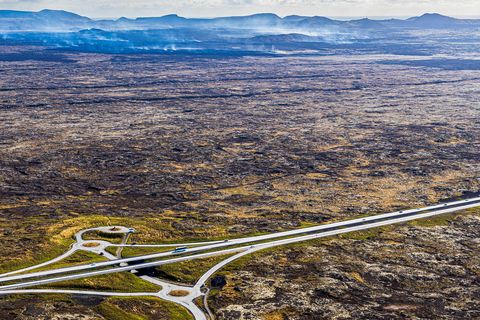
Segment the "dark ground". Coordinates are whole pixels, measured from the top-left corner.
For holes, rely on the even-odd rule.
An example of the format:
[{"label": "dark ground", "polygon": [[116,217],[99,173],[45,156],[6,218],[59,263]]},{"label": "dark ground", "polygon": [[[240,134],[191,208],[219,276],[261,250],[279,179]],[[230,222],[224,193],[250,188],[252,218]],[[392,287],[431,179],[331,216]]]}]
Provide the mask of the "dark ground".
[{"label": "dark ground", "polygon": [[[58,233],[67,219],[85,219],[97,215],[143,220],[149,218],[161,220],[167,226],[161,234],[169,239],[194,238],[265,232],[356,215],[417,206],[479,190],[480,95],[480,72],[459,60],[460,67],[453,69],[454,59],[444,68],[437,63],[413,62],[408,58],[381,56],[207,58],[182,56],[73,54],[57,52],[55,59],[41,49],[1,47],[0,72],[0,224],[2,267],[9,268],[11,258],[34,259],[36,254],[53,246],[50,233]],[[354,298],[345,313],[362,319],[361,307]],[[478,272],[476,278],[458,286],[476,286],[469,298],[478,302]],[[440,308],[410,315],[427,318],[445,310]],[[324,293],[320,292],[307,310],[315,313]],[[354,243],[342,239],[345,249],[337,248],[330,254],[352,250]],[[378,293],[391,284],[387,278],[384,283],[375,283]],[[475,227],[457,229],[465,237]],[[227,300],[215,302],[217,309],[225,308]],[[382,238],[368,249],[386,245]],[[341,254],[328,262],[334,269]],[[2,302],[0,315],[10,313]],[[219,318],[234,318],[222,310]],[[271,312],[271,308],[260,306],[257,310]],[[381,265],[389,262],[380,258],[376,263]],[[299,318],[295,310],[288,319]],[[321,313],[333,319],[336,313]],[[311,270],[307,262],[304,275]],[[292,295],[292,287],[284,295]]]}]

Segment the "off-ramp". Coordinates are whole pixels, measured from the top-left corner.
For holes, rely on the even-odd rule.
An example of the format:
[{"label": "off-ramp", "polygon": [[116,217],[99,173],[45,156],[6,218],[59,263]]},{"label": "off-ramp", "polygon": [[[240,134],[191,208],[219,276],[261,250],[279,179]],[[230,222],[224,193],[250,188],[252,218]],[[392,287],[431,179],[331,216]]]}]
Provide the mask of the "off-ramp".
[{"label": "off-ramp", "polygon": [[[191,312],[195,319],[204,320],[209,313],[203,311],[193,302],[199,297],[204,296],[207,291],[205,287],[206,281],[219,270],[236,259],[260,250],[293,243],[399,223],[463,210],[480,206],[480,197],[471,199],[445,203],[422,208],[394,212],[327,224],[258,236],[218,241],[176,244],[144,244],[140,245],[126,244],[113,244],[107,241],[83,240],[84,233],[90,231],[110,232],[127,234],[133,232],[133,229],[121,226],[92,228],[78,232],[75,237],[76,241],[66,253],[50,261],[34,266],[0,275],[0,283],[6,283],[0,289],[0,294],[39,293],[68,293],[113,296],[155,296],[184,306]],[[234,254],[211,268],[192,286],[173,284],[163,280],[147,276],[141,276],[141,278],[159,286],[159,292],[128,293],[64,290],[30,289],[23,289],[52,283],[126,271],[135,272],[140,269],[175,263],[183,261],[227,254]],[[30,271],[62,260],[78,250],[90,251],[105,256],[109,261],[35,272]],[[180,250],[175,250],[136,257],[118,259],[106,251],[106,247],[128,247],[185,247]],[[176,297],[169,294],[172,290],[181,290],[189,293],[182,297]],[[85,245],[92,241],[96,242],[96,246]]]}]

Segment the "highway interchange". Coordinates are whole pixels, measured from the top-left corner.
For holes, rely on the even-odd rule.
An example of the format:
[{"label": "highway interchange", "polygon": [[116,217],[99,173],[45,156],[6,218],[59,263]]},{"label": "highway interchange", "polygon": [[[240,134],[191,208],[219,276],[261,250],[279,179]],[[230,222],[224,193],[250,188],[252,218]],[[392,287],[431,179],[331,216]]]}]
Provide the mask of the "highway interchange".
[{"label": "highway interchange", "polygon": [[[480,206],[480,197],[470,199],[445,203],[422,208],[393,212],[287,231],[257,236],[217,241],[190,243],[168,244],[126,244],[128,236],[136,230],[122,226],[97,227],[80,231],[75,235],[75,242],[68,251],[56,258],[40,264],[0,275],[0,294],[55,293],[109,296],[129,296],[134,297],[153,296],[179,304],[188,309],[196,320],[206,320],[212,317],[205,300],[208,294],[207,281],[218,271],[233,261],[251,253],[269,248],[357,231],[405,222],[463,210]],[[127,272],[138,273],[140,278],[158,286],[159,290],[155,292],[113,292],[52,289],[24,289],[64,281],[87,278],[100,275],[111,274],[119,272]],[[137,270],[220,255],[229,255],[229,257],[212,267],[192,286],[176,284],[157,278],[145,275],[140,275]],[[106,257],[108,261],[73,266],[33,272],[32,271],[61,261],[78,251],[87,251]],[[121,258],[108,252],[109,247],[123,248],[128,247],[147,247],[163,249],[171,247],[170,251],[126,258]],[[93,231],[98,231],[102,233],[115,233],[124,235],[122,243],[116,244],[103,240],[87,240],[83,239],[84,233]],[[194,301],[203,296],[204,305],[199,307]],[[180,290],[186,294],[180,297],[169,294]]]}]

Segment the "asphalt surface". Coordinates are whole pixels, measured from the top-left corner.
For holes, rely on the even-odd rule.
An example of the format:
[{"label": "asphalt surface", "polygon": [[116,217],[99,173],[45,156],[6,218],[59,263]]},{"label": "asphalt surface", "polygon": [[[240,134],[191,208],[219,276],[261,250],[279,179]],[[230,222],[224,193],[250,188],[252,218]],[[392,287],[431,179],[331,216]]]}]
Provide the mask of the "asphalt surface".
[{"label": "asphalt surface", "polygon": [[[123,264],[133,264],[136,262],[194,253],[227,247],[268,240],[278,238],[288,237],[303,234],[315,234],[321,232],[340,230],[347,227],[359,227],[368,225],[375,222],[387,222],[397,218],[406,218],[400,222],[420,218],[420,213],[437,212],[452,212],[474,207],[480,206],[480,197],[471,199],[441,204],[423,208],[400,211],[339,222],[299,229],[258,236],[228,240],[217,242],[210,242],[206,245],[202,245],[189,248],[181,252],[176,252],[172,251],[120,259],[92,264],[87,264],[38,272],[30,273],[25,275],[11,276],[0,275],[0,283],[10,281],[47,276],[57,274],[75,272],[92,269],[96,269]],[[160,261],[153,264],[137,264],[131,269],[139,269],[143,265],[147,267],[164,264],[167,261],[179,262],[184,260],[173,259]],[[197,245],[202,243],[188,244],[178,244],[175,246],[179,246]],[[225,254],[231,253],[237,251],[223,250]],[[93,228],[86,231],[106,229],[104,228]],[[201,255],[192,255],[191,257],[206,257]],[[77,241],[81,241],[82,238],[77,236]],[[129,271],[126,269],[116,270],[121,271]],[[359,230],[368,229],[366,228],[360,228]],[[82,230],[82,234],[86,232]],[[382,224],[387,225],[392,223]]]},{"label": "asphalt surface", "polygon": [[[155,296],[165,300],[177,303],[187,308],[196,320],[206,320],[209,313],[202,310],[194,303],[195,299],[205,295],[205,284],[207,280],[222,268],[237,259],[251,253],[269,248],[357,231],[405,222],[463,210],[480,206],[480,197],[466,200],[450,202],[423,208],[400,211],[311,227],[251,237],[220,241],[177,244],[143,245],[127,245],[124,240],[121,245],[115,245],[106,241],[96,240],[83,240],[83,233],[90,231],[97,231],[119,233],[123,233],[125,241],[132,229],[120,226],[95,228],[83,230],[75,235],[76,241],[68,251],[59,257],[38,265],[0,275],[0,282],[9,283],[0,287],[0,294],[39,293],[68,293],[92,295],[139,296]],[[210,268],[193,287],[171,283],[157,278],[146,276],[139,276],[144,280],[158,285],[161,289],[155,293],[150,292],[138,293],[116,293],[108,292],[50,289],[21,289],[31,287],[106,274],[129,271],[135,273],[140,269],[213,256],[235,254]],[[23,274],[18,273],[30,271],[62,260],[78,250],[90,251],[105,256],[109,261]],[[179,252],[172,251],[129,258],[119,259],[104,249],[111,246],[122,247],[143,247],[147,246],[152,247],[186,247],[185,251]],[[172,290],[182,290],[188,293],[185,297],[176,297],[169,294]],[[95,242],[99,245],[95,247],[84,246],[90,242]],[[146,261],[160,258],[165,260]],[[24,280],[33,278],[34,280],[24,282]]]}]

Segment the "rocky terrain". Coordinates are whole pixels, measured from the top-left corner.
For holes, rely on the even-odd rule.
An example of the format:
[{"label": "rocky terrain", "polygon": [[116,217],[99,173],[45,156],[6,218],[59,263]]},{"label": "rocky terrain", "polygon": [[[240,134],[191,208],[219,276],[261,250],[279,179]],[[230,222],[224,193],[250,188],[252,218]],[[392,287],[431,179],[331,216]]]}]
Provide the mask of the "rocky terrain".
[{"label": "rocky terrain", "polygon": [[[480,75],[475,63],[467,64],[460,58],[450,59],[446,67],[438,60],[425,62],[427,58],[380,55],[312,57],[246,57],[228,58],[176,55],[113,55],[70,53],[31,47],[4,47],[0,48],[0,224],[2,270],[44,259],[66,249],[73,231],[95,224],[100,215],[133,226],[154,220],[143,240],[203,239],[266,232],[402,208],[415,207],[445,199],[479,193]],[[325,318],[373,318],[379,316],[431,318],[435,313],[443,317],[475,317],[475,300],[478,304],[478,269],[468,270],[478,236],[478,217],[456,219],[453,227],[403,227],[367,241],[337,239],[303,248],[289,248],[255,259],[243,269],[233,272],[226,288],[211,300],[219,318],[234,319],[241,313],[245,318],[307,319],[319,315]],[[16,319],[29,319],[23,308],[29,305],[48,305],[34,317],[64,318],[62,311],[109,318],[98,300],[92,306],[67,297],[65,302],[39,300],[35,297],[10,298],[0,301],[0,315]],[[143,308],[130,300],[127,307],[130,311]],[[145,314],[145,318],[160,319],[160,315]]]},{"label": "rocky terrain", "polygon": [[120,319],[125,320],[151,319],[166,320],[181,320],[189,318],[189,313],[176,306],[161,301],[156,299],[107,299],[95,297],[91,297],[77,296],[69,297],[61,295],[51,295],[46,297],[30,296],[16,296],[0,299],[0,316],[4,319],[43,320],[96,320],[103,319],[116,320]]},{"label": "rocky terrain", "polygon": [[354,235],[302,245],[259,255],[233,267],[231,272],[225,272],[226,284],[212,299],[211,306],[215,309],[219,319],[436,319],[476,319],[480,317],[480,312],[477,307],[480,298],[479,237],[478,227],[480,220],[478,213],[472,215],[465,213],[449,220],[390,228],[381,231],[365,232]]}]

